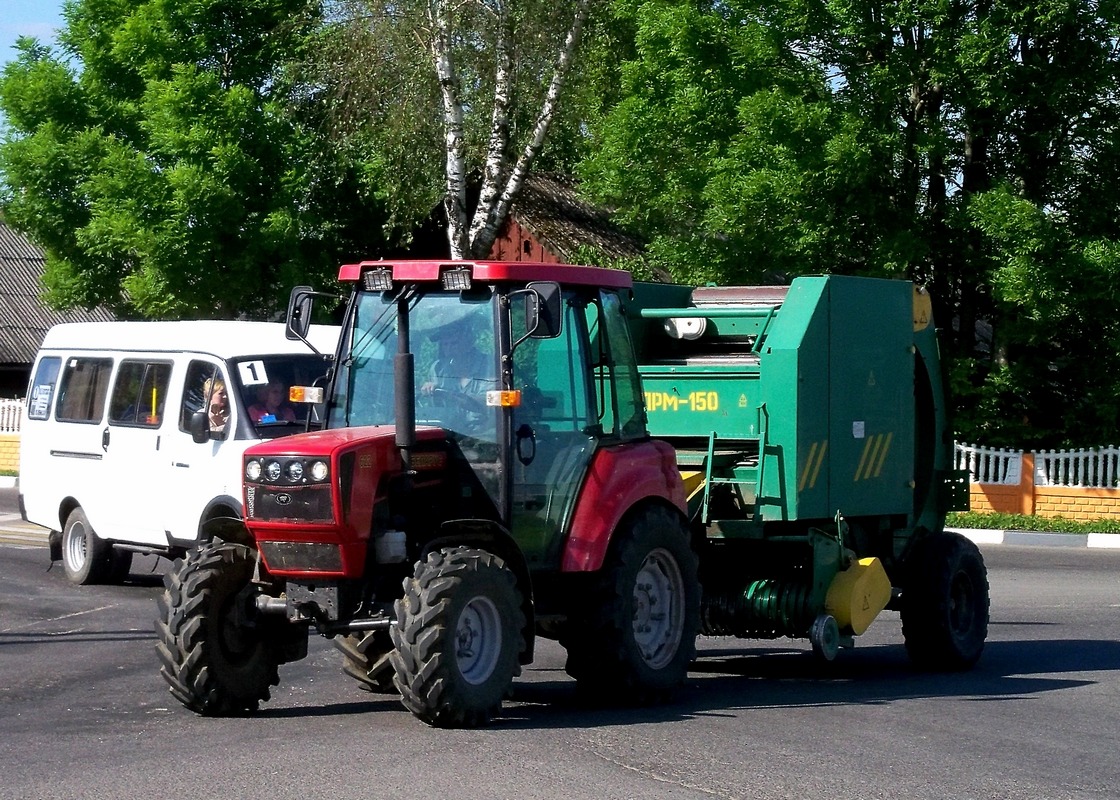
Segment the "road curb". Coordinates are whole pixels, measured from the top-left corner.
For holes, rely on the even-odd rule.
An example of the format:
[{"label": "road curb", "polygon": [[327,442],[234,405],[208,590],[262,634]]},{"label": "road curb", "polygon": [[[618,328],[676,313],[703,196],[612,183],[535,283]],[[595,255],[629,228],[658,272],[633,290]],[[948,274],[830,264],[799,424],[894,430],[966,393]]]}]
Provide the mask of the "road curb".
[{"label": "road curb", "polygon": [[1120,534],[1099,533],[1077,534],[1000,530],[956,528],[948,528],[959,533],[979,545],[996,545],[1000,544],[1039,547],[1058,547],[1120,549]]}]

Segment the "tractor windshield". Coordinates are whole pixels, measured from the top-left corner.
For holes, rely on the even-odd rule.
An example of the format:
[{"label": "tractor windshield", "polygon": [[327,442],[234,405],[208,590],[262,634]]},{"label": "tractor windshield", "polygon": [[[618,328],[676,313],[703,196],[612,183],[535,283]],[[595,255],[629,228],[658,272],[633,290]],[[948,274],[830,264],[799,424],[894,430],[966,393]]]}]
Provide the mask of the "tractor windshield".
[{"label": "tractor windshield", "polygon": [[[408,300],[411,349],[415,357],[416,425],[442,427],[461,447],[497,444],[498,410],[486,406],[486,392],[499,389],[495,295],[489,290],[469,292],[415,292]],[[397,297],[365,292],[358,298],[350,329],[344,333],[349,353],[339,362],[328,427],[395,424],[393,359],[397,352]]]}]

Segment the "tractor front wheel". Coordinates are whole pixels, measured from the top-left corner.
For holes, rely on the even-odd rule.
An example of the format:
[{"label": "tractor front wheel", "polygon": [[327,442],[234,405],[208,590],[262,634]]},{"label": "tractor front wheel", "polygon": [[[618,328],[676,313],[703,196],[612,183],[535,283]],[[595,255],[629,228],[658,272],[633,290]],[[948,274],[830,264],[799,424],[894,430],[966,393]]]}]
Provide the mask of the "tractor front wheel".
[{"label": "tractor front wheel", "polygon": [[697,559],[690,546],[685,526],[669,509],[651,506],[623,523],[615,534],[607,560],[585,598],[579,604],[561,640],[568,652],[567,672],[583,686],[597,693],[630,702],[651,702],[659,700],[685,680],[689,664],[695,656],[695,642],[699,621],[700,586],[697,576]]},{"label": "tractor front wheel", "polygon": [[334,642],[336,647],[343,655],[343,672],[358,681],[364,690],[375,693],[397,693],[392,679],[394,673],[390,658],[393,648],[393,644],[388,630],[380,629],[335,638]]},{"label": "tractor front wheel", "polygon": [[945,532],[930,535],[916,544],[905,565],[906,582],[903,587],[901,610],[902,630],[907,651],[913,663],[922,668],[947,671],[968,669],[974,665],[983,651],[989,620],[989,589],[986,568],[979,550],[974,543],[956,533]]},{"label": "tractor front wheel", "polygon": [[161,674],[169,685],[171,694],[186,707],[204,716],[231,716],[256,711],[260,702],[270,699],[270,687],[278,684],[278,665],[306,653],[307,628],[290,624],[283,618],[264,617],[257,613],[254,602],[259,590],[253,583],[256,559],[251,548],[238,544],[217,541],[189,551],[165,577],[165,590],[159,601],[159,617],[156,624]]},{"label": "tractor front wheel", "polygon": [[455,546],[430,553],[426,561],[416,563],[414,575],[404,581],[404,596],[396,602],[397,625],[390,630],[395,649],[390,657],[395,673],[395,684],[406,707],[421,720],[436,727],[472,727],[485,724],[500,708],[514,677],[520,673],[519,655],[524,648],[524,620],[519,593],[513,573],[499,557],[483,550]]}]

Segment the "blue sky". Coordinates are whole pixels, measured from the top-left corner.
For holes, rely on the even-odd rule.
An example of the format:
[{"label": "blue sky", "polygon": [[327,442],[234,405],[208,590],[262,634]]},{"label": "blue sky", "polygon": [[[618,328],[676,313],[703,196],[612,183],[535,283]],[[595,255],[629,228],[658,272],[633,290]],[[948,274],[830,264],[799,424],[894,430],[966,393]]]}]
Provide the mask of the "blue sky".
[{"label": "blue sky", "polygon": [[22,35],[34,36],[46,44],[54,44],[55,29],[62,25],[61,11],[64,0],[0,0],[0,64],[6,63],[14,58],[15,54],[13,47],[17,38]]}]

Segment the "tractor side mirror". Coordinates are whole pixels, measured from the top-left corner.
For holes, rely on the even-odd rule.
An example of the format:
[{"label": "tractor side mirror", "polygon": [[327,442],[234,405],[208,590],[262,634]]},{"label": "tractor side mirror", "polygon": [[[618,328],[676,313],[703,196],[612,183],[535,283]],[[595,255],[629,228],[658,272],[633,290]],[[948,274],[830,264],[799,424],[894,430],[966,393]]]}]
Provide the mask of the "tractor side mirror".
[{"label": "tractor side mirror", "polygon": [[553,338],[561,334],[562,322],[562,296],[560,285],[555,282],[532,282],[527,285],[525,314],[528,336],[542,339]]},{"label": "tractor side mirror", "polygon": [[305,341],[311,324],[311,315],[314,292],[310,286],[294,286],[291,292],[288,304],[285,331],[286,339]]}]

